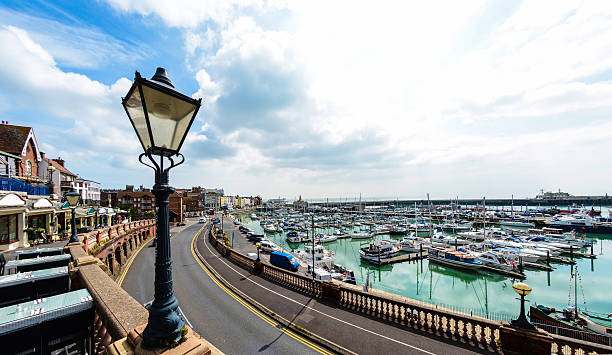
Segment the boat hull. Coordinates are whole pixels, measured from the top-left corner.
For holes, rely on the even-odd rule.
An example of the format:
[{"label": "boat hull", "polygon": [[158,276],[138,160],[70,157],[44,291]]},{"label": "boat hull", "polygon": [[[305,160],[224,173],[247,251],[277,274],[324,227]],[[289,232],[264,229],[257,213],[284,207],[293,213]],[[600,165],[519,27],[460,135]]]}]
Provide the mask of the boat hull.
[{"label": "boat hull", "polygon": [[430,256],[428,258],[430,261],[449,266],[456,267],[469,270],[476,270],[482,268],[483,264],[474,264],[466,263],[458,261],[450,260],[445,258]]}]

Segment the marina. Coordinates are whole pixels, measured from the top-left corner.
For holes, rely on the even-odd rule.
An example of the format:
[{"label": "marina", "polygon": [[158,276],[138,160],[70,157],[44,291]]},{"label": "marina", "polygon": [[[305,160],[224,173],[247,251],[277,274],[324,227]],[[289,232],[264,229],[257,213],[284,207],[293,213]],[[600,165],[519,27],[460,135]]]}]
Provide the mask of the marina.
[{"label": "marina", "polygon": [[[497,320],[509,320],[516,316],[512,302],[514,298],[512,284],[522,279],[535,289],[531,296],[534,301],[559,307],[566,303],[568,276],[575,267],[592,271],[583,278],[588,310],[605,312],[612,308],[612,302],[606,298],[601,285],[612,288],[612,280],[601,272],[612,265],[612,259],[608,257],[612,244],[606,235],[578,235],[576,241],[562,241],[561,237],[549,238],[550,250],[540,240],[506,253],[514,265],[506,269],[496,266],[484,265],[472,270],[432,261],[428,259],[431,242],[452,250],[461,250],[470,253],[477,253],[474,248],[482,248],[490,243],[503,242],[502,236],[511,239],[506,243],[518,243],[513,240],[520,233],[535,236],[539,233],[530,230],[534,227],[506,226],[486,223],[483,227],[473,227],[471,240],[452,232],[445,231],[438,227],[445,223],[421,217],[431,236],[416,237],[416,230],[410,231],[410,224],[414,224],[416,219],[372,213],[311,213],[291,210],[271,211],[257,211],[255,220],[245,213],[237,216],[241,223],[255,233],[260,233],[284,250],[293,253],[303,253],[304,247],[312,244],[311,235],[315,234],[315,240],[332,236],[333,240],[320,243],[333,254],[334,263],[354,272],[357,285],[362,285],[367,281],[371,287],[467,313]],[[375,248],[369,259],[360,257],[360,250],[383,244],[397,245],[399,249],[388,255],[379,255]],[[282,226],[283,232],[265,232],[261,223],[275,223]],[[535,254],[522,257],[511,258],[517,250],[526,250]],[[301,234],[302,241],[297,243],[289,241],[287,236]],[[402,249],[402,240],[412,240],[414,245]],[[509,245],[502,247],[498,245],[497,250],[517,248]],[[427,215],[420,210],[419,216]],[[405,231],[398,227],[406,226]]]}]

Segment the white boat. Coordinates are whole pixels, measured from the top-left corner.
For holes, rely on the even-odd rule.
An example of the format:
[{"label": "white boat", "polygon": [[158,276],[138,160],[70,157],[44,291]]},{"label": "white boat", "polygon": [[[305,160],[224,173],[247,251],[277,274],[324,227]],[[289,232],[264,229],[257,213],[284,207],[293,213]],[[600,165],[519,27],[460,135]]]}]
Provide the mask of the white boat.
[{"label": "white boat", "polygon": [[401,250],[410,253],[419,252],[422,250],[427,250],[427,248],[431,246],[431,242],[429,239],[416,237],[413,235],[406,237],[402,238],[400,242]]},{"label": "white boat", "polygon": [[337,236],[332,235],[328,235],[320,234],[314,239],[319,243],[327,243],[332,242],[337,240]]},{"label": "white boat", "polygon": [[503,220],[498,223],[498,224],[503,226],[516,227],[532,227],[532,229],[535,225],[532,223],[527,222],[519,220]]},{"label": "white boat", "polygon": [[[315,268],[320,268],[324,267],[330,269],[333,267],[335,259],[334,253],[331,251],[326,249],[321,245],[314,245],[314,260]],[[305,245],[303,250],[297,250],[294,254],[306,264],[312,266],[313,256],[313,245]]]},{"label": "white boat", "polygon": [[302,242],[302,238],[299,236],[298,232],[292,231],[291,231],[286,234],[286,240],[289,242],[294,243],[298,243]]},{"label": "white boat", "polygon": [[478,260],[478,258],[473,255],[459,251],[444,248],[430,247],[428,250],[428,260],[450,266],[473,270],[480,269],[484,265],[482,261]]},{"label": "white boat", "polygon": [[370,233],[366,232],[356,232],[352,234],[351,233],[351,238],[354,239],[369,239],[373,237],[374,236]]},{"label": "white boat", "polygon": [[438,226],[442,231],[455,233],[464,232],[470,231],[472,228],[472,223],[468,222],[466,223],[445,223]]},{"label": "white boat", "polygon": [[456,237],[447,236],[440,234],[438,234],[431,237],[431,245],[439,247],[458,246],[462,246],[470,244],[472,242],[465,239],[458,238]]},{"label": "white boat", "polygon": [[481,253],[476,254],[479,260],[485,265],[494,268],[507,271],[514,271],[518,266],[518,261],[510,260],[510,257],[501,253],[492,251],[486,251]]},{"label": "white boat", "polygon": [[387,240],[380,241],[371,242],[368,247],[361,248],[359,251],[361,259],[369,261],[376,262],[393,257],[397,255],[401,249],[398,243]]},{"label": "white boat", "polygon": [[251,219],[256,220],[258,219],[257,215],[254,213],[253,212],[250,216]]},{"label": "white boat", "polygon": [[263,227],[264,231],[273,233],[277,231],[276,227],[273,224],[269,223],[270,224],[265,224]]}]

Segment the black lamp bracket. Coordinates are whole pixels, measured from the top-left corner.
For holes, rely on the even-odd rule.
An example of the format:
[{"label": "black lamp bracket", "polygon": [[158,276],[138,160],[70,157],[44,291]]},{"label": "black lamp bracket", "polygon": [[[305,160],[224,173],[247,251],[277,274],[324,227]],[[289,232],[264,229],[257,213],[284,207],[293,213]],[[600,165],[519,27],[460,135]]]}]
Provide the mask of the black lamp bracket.
[{"label": "black lamp bracket", "polygon": [[[142,164],[151,168],[155,171],[156,184],[167,184],[169,180],[168,179],[168,174],[169,170],[177,166],[182,164],[185,160],[184,156],[180,153],[176,153],[174,157],[170,156],[166,157],[170,162],[170,166],[164,167],[164,156],[162,155],[159,156],[159,163],[155,161],[150,149],[145,152],[140,154],[139,160]],[[152,164],[143,161],[143,157],[147,157]],[[180,161],[175,162],[175,158],[180,158]]]}]

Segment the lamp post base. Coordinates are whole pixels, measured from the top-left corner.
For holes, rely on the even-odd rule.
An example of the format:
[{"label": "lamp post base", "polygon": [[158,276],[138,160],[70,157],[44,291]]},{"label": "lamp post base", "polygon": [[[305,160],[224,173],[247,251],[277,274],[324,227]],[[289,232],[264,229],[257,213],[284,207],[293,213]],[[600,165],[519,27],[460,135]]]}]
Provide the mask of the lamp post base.
[{"label": "lamp post base", "polygon": [[505,323],[500,329],[500,343],[503,353],[515,355],[524,354],[550,354],[553,340],[551,336],[545,331],[538,329],[534,331],[527,330]]},{"label": "lamp post base", "polygon": [[185,327],[185,322],[179,314],[178,308],[179,304],[177,300],[172,296],[166,304],[158,305],[153,302],[149,309],[149,320],[147,325],[142,334],[142,348],[147,349],[156,349],[168,346],[181,339],[181,329]]}]

